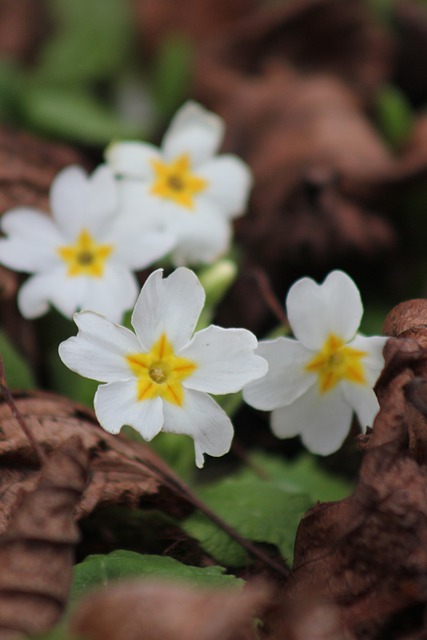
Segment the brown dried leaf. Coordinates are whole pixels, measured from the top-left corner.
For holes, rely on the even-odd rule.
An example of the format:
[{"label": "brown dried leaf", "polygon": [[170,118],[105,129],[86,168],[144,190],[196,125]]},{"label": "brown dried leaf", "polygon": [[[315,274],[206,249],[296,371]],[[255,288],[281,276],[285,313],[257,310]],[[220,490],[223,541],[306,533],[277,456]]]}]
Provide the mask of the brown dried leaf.
[{"label": "brown dried leaf", "polygon": [[[199,60],[201,75],[199,79],[202,87],[204,80],[219,88],[220,79],[215,80],[211,64],[224,72],[228,68],[229,76],[234,74],[248,77],[263,74],[266,64],[273,60],[294,66],[309,74],[324,73],[338,77],[364,97],[370,96],[392,74],[392,62],[393,44],[389,35],[376,24],[364,0],[352,0],[351,4],[336,0],[289,0],[281,3],[272,3],[268,6],[261,5],[257,11],[253,11],[234,24],[214,42],[208,42],[206,50],[200,52]],[[209,69],[213,74],[204,75]]]},{"label": "brown dried leaf", "polygon": [[15,130],[10,127],[2,126],[0,130],[0,212],[15,207],[32,206],[45,211],[49,211],[48,196],[51,183],[56,174],[64,167],[71,164],[87,164],[84,156],[72,147],[47,141],[29,134]]},{"label": "brown dried leaf", "polygon": [[46,631],[58,620],[65,606],[71,582],[74,550],[80,536],[74,520],[74,509],[80,500],[87,481],[87,453],[78,438],[70,438],[48,456],[40,469],[34,471],[34,482],[31,488],[20,487],[15,493],[13,503],[10,507],[9,520],[0,537],[0,638],[7,639]]},{"label": "brown dried leaf", "polygon": [[[349,631],[366,639],[382,637],[404,638],[409,633],[416,633],[413,637],[422,638],[425,631],[421,614],[427,602],[427,420],[408,399],[408,392],[420,393],[420,386],[414,382],[427,379],[426,320],[426,305],[413,301],[396,308],[387,320],[386,328],[405,337],[389,340],[385,349],[386,366],[377,384],[377,391],[381,408],[370,434],[360,438],[365,452],[358,485],[353,495],[340,502],[319,504],[307,513],[301,523],[296,540],[294,573],[289,585],[291,597],[302,597],[305,592],[314,590],[318,597],[333,601],[339,608],[341,617]],[[395,635],[391,635],[398,613],[403,626]]]},{"label": "brown dried leaf", "polygon": [[[17,406],[35,437],[47,452],[58,449],[72,434],[78,436],[89,454],[90,480],[76,509],[76,518],[85,518],[96,508],[113,505],[123,505],[131,507],[149,506],[159,508],[176,517],[182,517],[192,508],[167,485],[162,477],[162,473],[179,485],[179,480],[161,459],[145,445],[131,442],[123,437],[110,435],[100,427],[92,411],[67,399],[50,393],[34,392],[14,395]],[[30,490],[37,480],[37,463],[33,450],[3,401],[0,405],[0,463],[3,471],[0,477],[0,532],[5,530],[18,492],[23,488]],[[155,468],[148,470],[138,459]]]},{"label": "brown dried leaf", "polygon": [[195,44],[200,44],[220,31],[225,27],[250,11],[259,4],[259,0],[187,0],[181,4],[172,0],[130,0],[135,16],[135,23],[140,34],[143,47],[151,52],[155,51],[166,37],[178,34],[186,37]]},{"label": "brown dried leaf", "polygon": [[46,3],[42,0],[0,0],[0,53],[11,59],[27,60],[32,57],[45,34],[47,23],[47,10]]},{"label": "brown dried leaf", "polygon": [[71,619],[70,628],[72,632],[89,640],[193,640],[254,640],[258,637],[255,631],[254,616],[267,602],[271,591],[263,584],[248,585],[242,593],[225,590],[196,590],[181,584],[150,581],[124,582],[106,588],[89,596],[81,602]]}]

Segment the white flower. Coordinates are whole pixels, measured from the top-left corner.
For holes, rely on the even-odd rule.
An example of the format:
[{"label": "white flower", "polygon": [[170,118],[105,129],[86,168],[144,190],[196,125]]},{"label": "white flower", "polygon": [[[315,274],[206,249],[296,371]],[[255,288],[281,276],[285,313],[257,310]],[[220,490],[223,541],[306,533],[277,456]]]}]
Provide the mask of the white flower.
[{"label": "white flower", "polygon": [[305,446],[313,453],[328,455],[339,449],[350,429],[353,411],[355,411],[362,429],[371,426],[379,407],[373,388],[383,366],[382,350],[387,339],[383,337],[365,337],[356,333],[363,314],[363,308],[359,292],[353,280],[346,274],[340,271],[333,271],[320,286],[309,278],[300,279],[291,288],[287,297],[287,307],[288,317],[296,340],[282,337],[275,340],[260,342],[257,352],[269,362],[269,370],[266,377],[247,386],[244,390],[244,400],[257,409],[272,410],[271,422],[272,430],[278,437],[288,438],[300,435]]},{"label": "white flower", "polygon": [[116,182],[110,169],[105,166],[99,167],[89,178],[81,167],[71,166],[61,171],[54,179],[50,193],[52,218],[32,208],[18,208],[5,213],[1,220],[1,230],[9,237],[0,240],[0,262],[12,269],[33,274],[20,289],[17,302],[22,315],[28,318],[35,318],[47,312],[50,303],[66,316],[71,317],[75,310],[87,307],[105,314],[113,321],[120,320],[124,311],[132,307],[138,294],[138,283],[132,271],[144,268],[167,253],[173,245],[173,237],[156,232],[144,233],[144,228],[137,221],[123,220],[117,216],[118,196]]},{"label": "white flower", "polygon": [[172,259],[176,265],[213,262],[228,249],[231,235],[231,219],[243,213],[247,202],[252,181],[249,169],[245,163],[236,156],[228,154],[215,157],[224,137],[224,123],[220,117],[207,111],[196,102],[188,102],[178,111],[165,135],[161,149],[142,142],[121,142],[110,145],[106,152],[107,161],[117,176],[121,177],[124,210],[143,217],[147,224],[170,231],[177,239],[177,244],[172,254]]},{"label": "white flower", "polygon": [[227,415],[207,393],[222,394],[238,391],[247,383],[265,374],[267,367],[265,360],[253,354],[258,342],[252,333],[243,329],[223,329],[213,325],[192,335],[205,300],[204,290],[193,272],[182,266],[163,281],[161,268],[152,273],[147,280],[136,303],[132,318],[135,333],[108,321],[100,315],[85,310],[74,317],[80,333],[61,344],[59,348],[60,357],[69,368],[84,376],[106,383],[98,387],[94,402],[96,414],[102,427],[112,433],[118,433],[123,425],[127,424],[138,430],[146,440],[150,440],[161,431],[190,435],[195,441],[196,465],[203,466],[203,453],[219,457],[229,450],[233,434],[232,425]]}]

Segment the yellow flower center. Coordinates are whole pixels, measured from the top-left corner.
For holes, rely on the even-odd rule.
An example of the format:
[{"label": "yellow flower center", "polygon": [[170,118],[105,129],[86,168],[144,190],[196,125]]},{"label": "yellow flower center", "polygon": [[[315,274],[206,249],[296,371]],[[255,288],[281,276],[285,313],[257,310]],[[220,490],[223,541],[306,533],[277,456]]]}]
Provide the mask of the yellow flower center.
[{"label": "yellow flower center", "polygon": [[159,396],[165,400],[175,405],[182,406],[184,394],[182,381],[193,373],[197,366],[194,362],[185,358],[176,356],[172,345],[165,334],[162,334],[149,353],[138,353],[126,355],[127,364],[137,378],[137,401],[149,400]]},{"label": "yellow flower center", "polygon": [[60,257],[65,261],[68,266],[67,276],[72,277],[79,276],[102,277],[104,271],[105,263],[107,259],[113,251],[113,245],[103,245],[97,244],[88,231],[83,229],[79,235],[74,245],[70,245],[59,247],[57,251]]},{"label": "yellow flower center", "polygon": [[364,370],[361,360],[367,353],[347,346],[343,340],[335,335],[331,334],[325,342],[322,348],[305,367],[306,372],[317,373],[320,392],[325,393],[334,388],[340,381],[345,380],[359,384],[366,384]]},{"label": "yellow flower center", "polygon": [[155,179],[151,189],[151,194],[170,200],[188,209],[194,209],[194,196],[206,189],[208,183],[206,180],[195,175],[190,172],[190,159],[187,154],[183,154],[168,164],[156,159],[151,160],[151,164],[155,174]]}]

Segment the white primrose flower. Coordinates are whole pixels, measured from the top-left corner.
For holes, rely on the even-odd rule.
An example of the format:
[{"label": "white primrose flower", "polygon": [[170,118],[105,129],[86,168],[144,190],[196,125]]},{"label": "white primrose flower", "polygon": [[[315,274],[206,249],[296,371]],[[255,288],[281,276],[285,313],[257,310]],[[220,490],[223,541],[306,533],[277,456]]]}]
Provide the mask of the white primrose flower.
[{"label": "white primrose flower", "polygon": [[69,368],[86,377],[106,383],[98,387],[94,401],[96,414],[102,427],[111,433],[118,433],[123,425],[129,425],[138,430],[146,440],[150,440],[161,431],[189,435],[195,440],[196,465],[202,468],[204,461],[203,453],[219,457],[229,450],[233,435],[233,429],[229,417],[207,393],[222,394],[239,391],[244,385],[266,373],[268,365],[264,359],[254,354],[257,344],[256,336],[244,329],[224,329],[212,325],[192,335],[204,304],[205,293],[195,274],[183,266],[163,280],[161,268],[149,276],[136,303],[131,320],[135,333],[118,325],[91,311],[83,311],[73,316],[80,332],[59,346],[60,357]]},{"label": "white primrose flower", "polygon": [[363,313],[363,308],[359,292],[353,280],[341,271],[332,271],[321,285],[309,278],[302,278],[293,285],[289,291],[286,302],[289,321],[296,339],[281,337],[277,339],[260,342],[257,352],[269,362],[269,370],[265,378],[250,384],[243,391],[244,399],[249,405],[262,410],[272,410],[271,425],[274,434],[282,439],[300,435],[304,444],[311,452],[322,455],[329,455],[340,448],[350,429],[353,411],[357,416],[362,429],[371,426],[379,407],[373,388],[384,364],[382,353],[387,337],[365,337],[357,333]]},{"label": "white primrose flower", "polygon": [[245,211],[252,180],[248,166],[237,156],[226,154],[215,157],[224,137],[224,123],[220,117],[206,110],[199,104],[189,101],[177,112],[165,135],[160,149],[150,144],[135,141],[112,143],[105,152],[107,161],[121,181],[124,208],[145,219],[147,225],[165,229],[176,237],[177,243],[172,253],[174,265],[211,263],[228,249],[232,230],[231,220]]},{"label": "white primrose flower", "polygon": [[5,213],[1,219],[1,229],[7,237],[0,240],[0,262],[11,269],[34,274],[23,285],[18,294],[18,305],[23,317],[34,318],[48,312],[49,302],[70,319],[75,310],[88,307],[102,313],[114,321],[119,321],[124,311],[132,307],[138,294],[138,283],[132,272],[146,267],[164,255],[173,247],[173,236],[153,231],[147,234],[139,221],[123,220],[118,215],[118,192],[116,182],[110,169],[102,165],[89,177],[81,167],[71,166],[62,170],[53,180],[50,193],[52,217],[29,207],[16,208]]}]

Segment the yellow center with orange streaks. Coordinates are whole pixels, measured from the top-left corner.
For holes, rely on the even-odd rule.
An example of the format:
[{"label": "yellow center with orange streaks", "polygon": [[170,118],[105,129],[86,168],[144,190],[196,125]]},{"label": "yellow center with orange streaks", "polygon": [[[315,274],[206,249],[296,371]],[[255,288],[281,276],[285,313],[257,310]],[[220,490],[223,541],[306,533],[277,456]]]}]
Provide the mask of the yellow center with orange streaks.
[{"label": "yellow center with orange streaks", "polygon": [[155,177],[150,193],[157,196],[170,200],[181,206],[190,210],[194,209],[194,196],[199,193],[205,190],[208,184],[206,180],[191,173],[190,168],[190,159],[188,154],[182,154],[168,164],[158,159],[151,160],[151,165],[154,171]]},{"label": "yellow center with orange streaks", "polygon": [[331,390],[340,382],[344,380],[358,384],[366,384],[364,369],[361,361],[368,353],[350,347],[340,338],[331,334],[325,342],[322,348],[305,366],[306,371],[312,373],[316,373],[318,376],[319,389],[321,393],[325,393]]},{"label": "yellow center with orange streaks", "polygon": [[105,265],[107,259],[113,251],[113,245],[102,245],[97,243],[86,229],[83,229],[78,236],[74,245],[66,245],[57,248],[57,252],[68,266],[67,276],[71,277],[82,276],[98,277],[99,278],[103,276]]},{"label": "yellow center with orange streaks", "polygon": [[158,397],[178,406],[182,406],[184,395],[182,381],[193,373],[197,367],[195,363],[188,359],[176,356],[172,345],[165,334],[162,334],[149,353],[134,353],[126,356],[127,363],[137,379],[137,397],[138,401],[148,400]]}]

